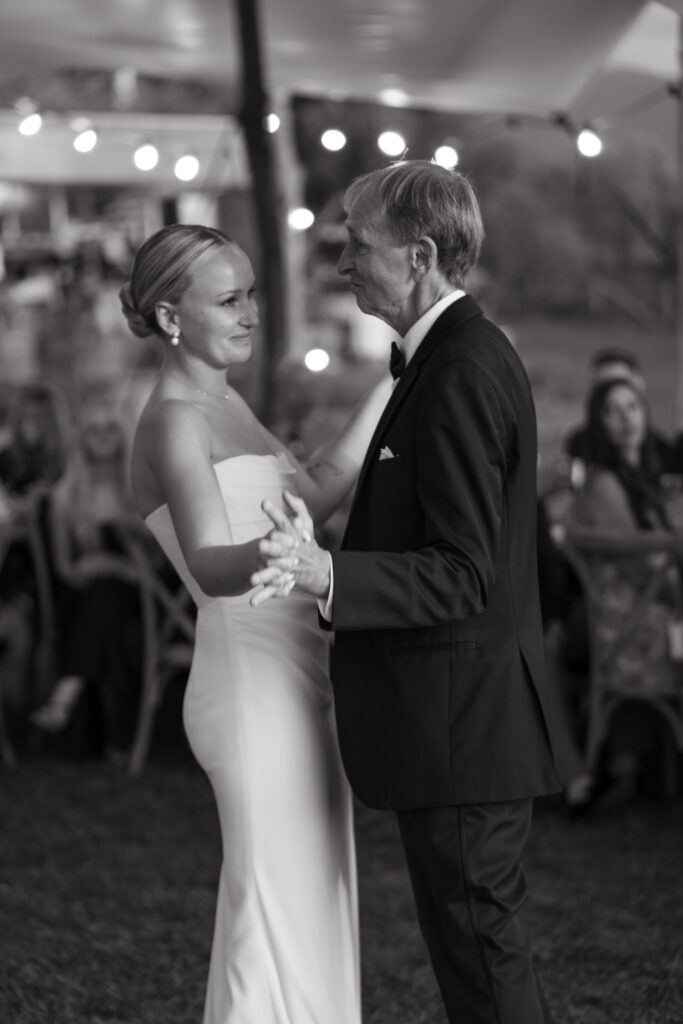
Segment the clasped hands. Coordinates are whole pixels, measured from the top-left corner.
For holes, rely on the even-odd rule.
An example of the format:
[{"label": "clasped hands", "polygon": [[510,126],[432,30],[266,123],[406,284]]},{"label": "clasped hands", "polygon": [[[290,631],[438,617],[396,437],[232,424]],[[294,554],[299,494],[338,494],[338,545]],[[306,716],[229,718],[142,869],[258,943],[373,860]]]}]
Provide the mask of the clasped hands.
[{"label": "clasped hands", "polygon": [[251,586],[260,588],[250,599],[251,606],[256,606],[273,597],[287,597],[294,587],[319,597],[325,597],[329,591],[330,583],[329,558],[327,552],[320,548],[314,538],[314,524],[302,499],[285,489],[283,496],[286,512],[280,509],[267,499],[263,501],[262,508],[273,524],[273,529],[258,542],[259,559],[261,566],[250,578]]}]

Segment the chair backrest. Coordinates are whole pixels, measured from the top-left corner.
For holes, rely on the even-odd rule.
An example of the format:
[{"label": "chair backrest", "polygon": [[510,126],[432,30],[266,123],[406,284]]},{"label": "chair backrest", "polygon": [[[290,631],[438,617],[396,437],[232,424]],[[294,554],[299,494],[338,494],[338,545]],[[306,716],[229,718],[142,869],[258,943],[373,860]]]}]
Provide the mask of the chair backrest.
[{"label": "chair backrest", "polygon": [[152,733],[156,708],[160,703],[166,680],[175,670],[190,667],[194,645],[195,628],[194,605],[187,590],[177,576],[172,584],[163,569],[169,568],[167,561],[156,541],[139,520],[121,520],[110,524],[116,533],[122,548],[133,566],[139,587],[142,614],[143,642],[142,690],[135,734],[130,756],[129,771],[134,777],[142,773],[146,760]]}]

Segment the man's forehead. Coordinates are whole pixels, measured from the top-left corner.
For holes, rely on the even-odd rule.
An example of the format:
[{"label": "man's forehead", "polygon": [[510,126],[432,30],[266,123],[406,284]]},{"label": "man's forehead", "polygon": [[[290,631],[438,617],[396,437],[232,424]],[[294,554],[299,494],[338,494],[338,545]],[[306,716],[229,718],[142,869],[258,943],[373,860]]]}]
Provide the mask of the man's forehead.
[{"label": "man's forehead", "polygon": [[364,200],[364,196],[360,195],[346,211],[345,225],[349,233],[360,237],[372,233],[381,232],[384,224],[384,219],[380,210],[370,202]]},{"label": "man's forehead", "polygon": [[351,215],[361,215],[366,219],[371,216],[376,215],[380,205],[377,190],[371,186],[359,187],[353,184],[345,192],[343,203],[344,211],[348,220]]}]

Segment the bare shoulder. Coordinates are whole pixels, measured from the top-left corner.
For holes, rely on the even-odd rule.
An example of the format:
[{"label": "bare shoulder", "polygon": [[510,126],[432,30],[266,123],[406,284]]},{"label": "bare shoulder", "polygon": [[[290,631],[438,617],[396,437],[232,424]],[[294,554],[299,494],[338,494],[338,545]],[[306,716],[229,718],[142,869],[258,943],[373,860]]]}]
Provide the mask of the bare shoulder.
[{"label": "bare shoulder", "polygon": [[589,467],[584,485],[584,492],[589,495],[599,498],[612,498],[623,495],[623,488],[615,474],[609,469],[598,467]]},{"label": "bare shoulder", "polygon": [[205,417],[194,405],[181,399],[152,397],[143,411],[137,425],[131,451],[131,484],[134,497],[140,513],[144,516],[166,500],[164,481],[173,470],[173,466],[198,457],[210,457],[210,432]]},{"label": "bare shoulder", "polygon": [[634,528],[636,524],[630,508],[627,495],[617,476],[611,470],[599,467],[590,467],[586,479],[578,497],[578,506],[579,518],[588,525],[625,528]]},{"label": "bare shoulder", "polygon": [[154,456],[157,451],[163,455],[169,443],[181,440],[189,435],[198,438],[209,435],[209,430],[205,416],[194,404],[177,398],[161,398],[151,400],[144,409],[137,426],[133,444],[133,455],[139,449],[142,454]]}]

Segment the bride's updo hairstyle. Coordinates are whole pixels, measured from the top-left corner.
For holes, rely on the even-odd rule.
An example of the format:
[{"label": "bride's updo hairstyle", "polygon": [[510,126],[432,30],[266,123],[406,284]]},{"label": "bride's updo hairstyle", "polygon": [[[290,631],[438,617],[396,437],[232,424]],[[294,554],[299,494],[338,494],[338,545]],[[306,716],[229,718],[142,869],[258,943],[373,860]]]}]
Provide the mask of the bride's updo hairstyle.
[{"label": "bride's updo hairstyle", "polygon": [[220,249],[236,248],[236,243],[220,230],[200,225],[175,224],[160,229],[145,240],[136,254],[130,279],[119,291],[120,302],[130,330],[136,336],[142,338],[156,335],[165,340],[166,335],[158,323],[156,308],[160,302],[177,303],[191,283],[194,273]]}]

